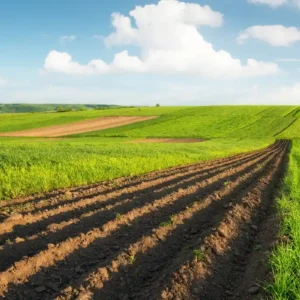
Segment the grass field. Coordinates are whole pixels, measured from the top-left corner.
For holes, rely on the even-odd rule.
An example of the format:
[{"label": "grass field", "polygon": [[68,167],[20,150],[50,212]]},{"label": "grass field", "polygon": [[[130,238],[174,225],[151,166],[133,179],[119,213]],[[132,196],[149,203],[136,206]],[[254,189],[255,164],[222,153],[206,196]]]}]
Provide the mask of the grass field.
[{"label": "grass field", "polygon": [[275,279],[274,283],[270,288],[275,300],[296,299],[300,299],[300,282],[299,278],[300,274],[300,141],[296,139],[293,143],[288,170],[284,184],[282,194],[278,200],[279,211],[280,211],[282,221],[281,234],[281,243],[273,255],[271,261]]},{"label": "grass field", "polygon": [[269,137],[284,138],[300,138],[299,108],[294,106],[279,106],[275,107],[269,106],[247,106],[243,107],[231,106],[223,106],[218,107],[161,107],[149,108],[145,107],[137,108],[124,108],[78,112],[61,113],[20,114],[16,115],[4,114],[0,116],[0,132],[9,132],[64,124],[108,116],[160,116],[159,118],[137,124],[133,124],[117,128],[85,133],[77,136],[87,136],[134,137],[142,138],[147,137],[175,137],[180,138],[184,137],[207,138],[233,137],[238,138],[256,137],[257,138]]},{"label": "grass field", "polygon": [[130,140],[122,138],[113,139],[107,138],[94,139],[90,138],[59,140],[52,140],[42,139],[37,141],[33,139],[0,138],[0,167],[2,171],[0,175],[1,186],[0,191],[0,199],[7,199],[29,194],[48,191],[53,189],[91,183],[123,176],[132,176],[155,170],[163,169],[172,166],[190,163],[198,161],[212,159],[262,148],[270,144],[273,140],[243,140],[239,141],[234,139],[212,140],[204,143],[188,144],[163,144],[159,143],[145,144],[129,143]]},{"label": "grass field", "polygon": [[[259,138],[267,137],[286,138],[299,138],[300,134],[298,116],[293,114],[299,109],[293,106],[287,107],[262,107],[256,106],[254,107],[207,107],[187,108],[174,112],[168,112],[157,119],[149,121],[143,122],[143,124],[134,124],[112,129],[95,132],[85,133],[77,136],[95,136],[140,137],[178,137],[213,138],[229,137],[242,138],[254,137]],[[154,109],[152,114],[156,112]]]}]

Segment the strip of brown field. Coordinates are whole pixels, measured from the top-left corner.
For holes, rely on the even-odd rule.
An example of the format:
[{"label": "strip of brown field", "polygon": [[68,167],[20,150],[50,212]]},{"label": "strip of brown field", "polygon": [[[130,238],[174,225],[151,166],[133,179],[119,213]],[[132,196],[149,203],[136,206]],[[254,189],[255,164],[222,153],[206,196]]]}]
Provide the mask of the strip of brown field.
[{"label": "strip of brown field", "polygon": [[122,126],[138,122],[140,122],[157,118],[157,116],[149,116],[145,117],[139,116],[122,116],[118,117],[106,117],[67,124],[27,130],[7,133],[0,133],[0,136],[13,137],[57,137],[70,135],[75,134],[100,130]]},{"label": "strip of brown field", "polygon": [[206,139],[202,139],[184,138],[148,138],[144,139],[140,139],[132,141],[134,143],[198,143],[206,141],[204,140]]},{"label": "strip of brown field", "polygon": [[[2,260],[0,282],[0,294],[8,299],[72,299],[79,297],[78,299],[103,299],[103,294],[108,299],[148,299],[149,287],[153,287],[149,299],[153,297],[171,299],[173,288],[172,274],[185,265],[201,241],[210,241],[209,238],[228,215],[229,211],[244,206],[245,201],[254,193],[256,203],[250,205],[249,215],[258,208],[265,188],[269,186],[271,174],[278,174],[279,166],[286,154],[287,142],[280,142],[264,150],[255,152],[209,163],[192,165],[149,174],[141,178],[119,179],[120,186],[116,187],[107,183],[102,189],[95,186],[90,189],[75,190],[68,194],[69,200],[59,194],[39,206],[38,199],[16,200],[10,208],[17,206],[21,214],[5,219],[1,226],[1,238],[12,240],[0,247],[0,256]],[[212,274],[213,263],[206,265],[207,285]],[[181,290],[189,290],[193,281],[189,279]],[[59,207],[57,196],[62,198],[63,207]],[[37,207],[21,208],[26,203]],[[239,230],[232,227],[234,238]],[[231,245],[232,236],[225,245]],[[205,251],[205,260],[209,257]],[[47,198],[40,195],[40,199]]]}]

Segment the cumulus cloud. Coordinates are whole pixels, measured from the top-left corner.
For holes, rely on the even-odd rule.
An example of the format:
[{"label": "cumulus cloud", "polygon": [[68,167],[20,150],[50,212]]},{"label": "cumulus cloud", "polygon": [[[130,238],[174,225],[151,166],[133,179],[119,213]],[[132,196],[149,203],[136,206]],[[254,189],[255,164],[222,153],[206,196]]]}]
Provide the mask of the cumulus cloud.
[{"label": "cumulus cloud", "polygon": [[58,72],[67,74],[80,75],[88,75],[96,73],[106,73],[108,70],[108,66],[101,60],[94,60],[90,61],[87,65],[82,65],[78,63],[73,61],[71,56],[65,52],[60,52],[53,50],[47,55],[44,65],[44,69],[50,72]]},{"label": "cumulus cloud", "polygon": [[126,50],[116,54],[112,62],[106,63],[101,60],[93,60],[86,65],[82,65],[72,59],[69,54],[52,51],[47,56],[44,67],[48,71],[79,75],[98,74],[118,72],[128,72],[170,74],[190,74],[205,77],[228,77],[261,76],[278,73],[279,69],[276,63],[260,62],[249,58],[245,65],[238,59],[234,58],[226,50],[215,50],[211,44],[205,40],[200,31],[201,26],[220,27],[223,22],[223,15],[219,12],[214,11],[208,6],[202,6],[198,4],[181,2],[177,0],[161,0],[155,5],[138,6],[126,16],[116,13],[112,14],[112,24],[115,31],[103,40],[107,46],[122,46],[135,45],[139,50],[139,56],[133,56]]},{"label": "cumulus cloud", "polygon": [[300,41],[300,31],[295,27],[285,27],[281,25],[277,25],[265,26],[258,25],[254,26],[248,28],[244,31],[238,36],[238,42],[243,43],[249,39],[257,39],[266,42],[272,46],[279,47],[287,47],[299,41]]},{"label": "cumulus cloud", "polygon": [[68,42],[72,42],[76,40],[76,36],[75,35],[72,35],[68,36],[62,36],[60,37],[60,41],[63,43]]},{"label": "cumulus cloud", "polygon": [[277,8],[281,6],[286,5],[294,6],[300,9],[300,0],[248,0],[249,3],[256,4],[261,4],[268,5],[273,8]]}]

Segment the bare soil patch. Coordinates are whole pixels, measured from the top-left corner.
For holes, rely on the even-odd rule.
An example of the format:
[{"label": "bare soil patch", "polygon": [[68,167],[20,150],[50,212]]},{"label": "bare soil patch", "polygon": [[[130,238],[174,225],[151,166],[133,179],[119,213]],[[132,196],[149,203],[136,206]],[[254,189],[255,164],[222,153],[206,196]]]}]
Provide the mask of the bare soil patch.
[{"label": "bare soil patch", "polygon": [[73,123],[36,129],[12,132],[8,133],[1,133],[0,136],[19,137],[57,137],[70,135],[75,134],[100,130],[122,126],[134,123],[153,119],[158,117],[154,116],[145,117],[137,116],[124,116],[120,117],[106,117]]},{"label": "bare soil patch", "polygon": [[137,143],[198,143],[203,142],[206,140],[204,139],[183,138],[147,138],[145,139],[141,139],[135,140],[132,142]]},{"label": "bare soil patch", "polygon": [[0,206],[0,296],[11,299],[173,299],[252,299],[259,294],[263,295],[262,283],[269,275],[265,262],[276,238],[278,222],[274,205],[274,196],[284,172],[290,142],[280,141],[263,150],[208,162],[188,165],[150,173],[141,177],[123,178],[95,185],[14,200]]}]

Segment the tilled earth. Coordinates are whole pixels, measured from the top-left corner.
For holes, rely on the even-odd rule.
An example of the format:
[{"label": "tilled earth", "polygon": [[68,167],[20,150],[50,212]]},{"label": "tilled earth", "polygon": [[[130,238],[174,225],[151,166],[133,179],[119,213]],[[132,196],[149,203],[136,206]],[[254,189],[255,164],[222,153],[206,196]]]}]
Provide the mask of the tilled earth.
[{"label": "tilled earth", "polygon": [[274,198],[284,172],[290,145],[288,141],[280,141],[263,150],[208,162],[173,168],[133,178],[123,178],[95,185],[14,200],[3,204],[0,209],[0,299],[121,299],[205,299],[209,300],[228,299],[252,299],[264,294],[263,284],[270,278],[267,265],[268,255],[276,243],[278,222],[274,202]]},{"label": "tilled earth", "polygon": [[158,117],[154,116],[121,116],[117,117],[105,117],[66,124],[46,127],[13,132],[5,133],[0,133],[0,136],[21,137],[59,137],[64,136],[81,133],[89,132],[122,126],[135,123],[153,119]]}]

